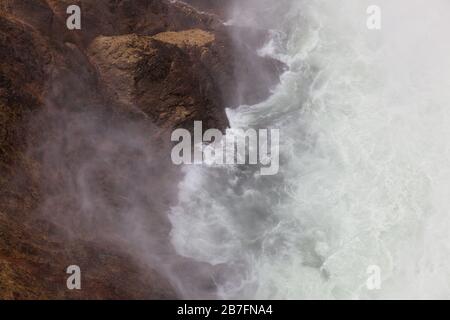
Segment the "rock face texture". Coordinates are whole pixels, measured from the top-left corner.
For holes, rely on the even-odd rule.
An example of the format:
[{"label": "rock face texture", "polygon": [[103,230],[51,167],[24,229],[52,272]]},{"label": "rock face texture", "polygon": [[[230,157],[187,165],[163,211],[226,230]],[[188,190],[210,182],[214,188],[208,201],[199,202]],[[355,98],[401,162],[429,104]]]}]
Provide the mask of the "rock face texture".
[{"label": "rock face texture", "polygon": [[231,9],[236,0],[185,0],[185,2],[197,8],[202,11],[214,14],[219,16],[223,19],[227,20],[230,16]]},{"label": "rock face texture", "polygon": [[[171,227],[165,214],[176,197],[176,183],[179,173],[170,163],[170,132],[177,127],[192,128],[193,121],[201,119],[205,128],[225,129],[228,125],[225,108],[259,101],[268,95],[270,87],[276,84],[282,63],[255,55],[256,49],[263,44],[267,36],[264,31],[225,27],[222,23],[224,8],[217,5],[204,14],[185,3],[159,0],[0,0],[0,299],[51,299],[62,298],[85,299],[158,299],[177,298],[180,294],[160,263],[170,261],[175,271],[193,263],[174,257],[168,238]],[[82,291],[69,291],[66,286],[66,268],[73,264],[79,265],[83,273]],[[66,29],[66,7],[77,3],[82,9],[82,30]],[[190,1],[205,11],[200,1]]]},{"label": "rock face texture", "polygon": [[206,32],[200,34],[188,31],[178,33],[174,32],[169,35],[159,34],[154,37],[146,36],[128,35],[108,37],[99,36],[91,44],[88,51],[89,55],[98,68],[99,73],[105,84],[110,95],[114,97],[124,109],[140,111],[159,127],[168,128],[183,126],[190,128],[194,120],[201,120],[207,126],[211,128],[226,128],[227,124],[225,112],[217,93],[219,90],[206,67],[196,64],[196,59],[174,44],[178,41],[183,42],[182,47],[202,46],[214,41],[214,35]]}]

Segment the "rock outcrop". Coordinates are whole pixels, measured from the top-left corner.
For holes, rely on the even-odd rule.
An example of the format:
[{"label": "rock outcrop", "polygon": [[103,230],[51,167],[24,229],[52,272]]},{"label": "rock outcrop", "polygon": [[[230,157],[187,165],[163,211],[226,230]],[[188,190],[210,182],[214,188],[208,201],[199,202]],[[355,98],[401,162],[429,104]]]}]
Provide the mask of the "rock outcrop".
[{"label": "rock outcrop", "polygon": [[[263,44],[267,36],[264,31],[223,26],[223,9],[202,13],[185,3],[160,0],[1,0],[0,5],[0,298],[48,299],[63,298],[87,299],[152,298],[175,298],[178,294],[161,268],[152,265],[152,259],[140,259],[136,253],[142,248],[133,244],[145,238],[127,238],[128,229],[121,229],[131,211],[143,215],[142,228],[161,239],[168,236],[170,225],[164,215],[173,200],[178,170],[168,165],[169,132],[178,127],[191,128],[194,120],[203,120],[204,127],[224,129],[229,125],[223,109],[245,103],[255,103],[266,97],[283,67],[282,63],[255,55],[257,47]],[[85,271],[82,291],[68,291],[65,284],[67,266],[76,263]],[[76,3],[82,7],[82,30],[71,31],[66,28],[66,7]],[[149,246],[165,257],[173,254],[168,243],[158,248]],[[153,149],[141,152],[147,145],[146,136]],[[190,263],[180,259],[181,266]]]},{"label": "rock outcrop", "polygon": [[229,19],[232,7],[236,0],[183,0],[187,3],[197,8],[201,11],[211,13],[216,15],[220,17],[225,20]]},{"label": "rock outcrop", "polygon": [[98,68],[100,76],[106,86],[109,93],[124,109],[140,111],[159,127],[172,129],[176,127],[183,127],[190,128],[195,120],[203,121],[204,125],[210,128],[218,128],[223,129],[227,127],[226,115],[218,94],[219,90],[207,68],[200,64],[196,64],[196,59],[177,46],[176,42],[182,42],[181,46],[197,46],[202,47],[214,41],[214,35],[206,32],[200,34],[194,31],[163,33],[153,37],[147,36],[128,35],[107,37],[99,36],[91,44],[88,51],[89,56]]}]

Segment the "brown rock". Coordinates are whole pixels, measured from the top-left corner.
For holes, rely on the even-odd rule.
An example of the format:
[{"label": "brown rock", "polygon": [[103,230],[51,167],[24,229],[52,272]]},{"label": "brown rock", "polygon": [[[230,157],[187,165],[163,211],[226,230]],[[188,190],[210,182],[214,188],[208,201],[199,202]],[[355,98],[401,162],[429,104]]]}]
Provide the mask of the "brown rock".
[{"label": "brown rock", "polygon": [[191,29],[193,30],[188,30],[176,32],[163,32],[156,35],[152,37],[153,39],[175,45],[181,48],[190,47],[202,47],[215,41],[215,36],[213,33],[205,31],[198,29]]},{"label": "brown rock", "polygon": [[[265,42],[265,32],[224,27],[217,15],[200,13],[189,5],[161,0],[77,0],[2,0],[0,4],[0,298],[12,299],[97,298],[173,298],[177,294],[160,268],[149,259],[139,259],[136,237],[131,239],[128,230],[118,230],[137,202],[142,225],[147,233],[166,240],[171,227],[164,214],[173,202],[178,176],[167,160],[169,144],[166,134],[176,127],[192,128],[192,121],[202,120],[205,127],[225,129],[228,123],[223,107],[259,101],[267,96],[269,87],[275,84],[282,65],[274,60],[255,56],[255,50]],[[82,292],[69,292],[65,287],[65,268],[71,264],[80,264],[87,280]],[[175,256],[168,242],[162,247],[156,240],[151,253],[175,263],[174,270],[184,269],[186,265],[202,274],[196,263]],[[69,4],[79,4],[82,9],[82,31],[68,31],[65,27],[66,9]],[[90,204],[86,210],[79,202],[87,193]],[[158,148],[149,138],[160,137]],[[235,32],[248,35],[247,39],[235,37]],[[213,285],[207,280],[204,285],[214,291]],[[271,76],[260,78],[260,71]]]},{"label": "brown rock", "polygon": [[[182,42],[183,36],[188,36],[190,42],[204,43],[206,38],[212,37],[204,33],[195,40],[189,37],[192,32],[184,33],[159,34],[153,38],[146,36],[128,35],[109,37],[99,37],[94,40],[89,49],[90,58],[97,66],[100,74],[110,93],[115,95],[122,108],[133,111],[140,110],[156,124],[163,128],[185,127],[192,128],[194,120],[200,120],[204,122],[205,127],[225,129],[227,125],[227,119],[223,108],[216,97],[217,89],[212,79],[209,82],[209,75],[206,69],[199,65],[192,67],[195,63],[189,55],[170,42]],[[155,40],[165,38],[165,42]]]},{"label": "brown rock", "polygon": [[222,19],[227,20],[230,14],[230,10],[233,4],[237,0],[185,0],[185,2],[199,9],[199,10],[215,14],[221,17]]}]

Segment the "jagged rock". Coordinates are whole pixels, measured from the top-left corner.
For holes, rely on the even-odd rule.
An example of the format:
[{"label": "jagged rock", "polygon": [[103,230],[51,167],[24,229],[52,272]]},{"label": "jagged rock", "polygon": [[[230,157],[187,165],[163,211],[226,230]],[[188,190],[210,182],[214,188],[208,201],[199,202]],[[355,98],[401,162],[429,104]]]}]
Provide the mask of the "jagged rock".
[{"label": "jagged rock", "polygon": [[[89,49],[90,58],[97,66],[101,77],[104,81],[110,93],[115,95],[122,106],[130,110],[139,109],[155,123],[162,128],[191,127],[195,120],[200,120],[204,122],[205,127],[225,129],[227,125],[227,120],[223,107],[217,97],[217,89],[206,68],[199,65],[193,68],[194,62],[190,56],[170,42],[182,41],[183,36],[187,42],[195,42],[194,38],[190,37],[192,33],[180,33],[174,41],[176,33],[172,33],[171,41],[163,42],[155,39],[165,38],[160,34],[154,37],[130,35],[107,37],[98,37],[92,43]],[[206,44],[205,39],[201,38],[197,44]],[[203,37],[208,37],[203,33]]]},{"label": "jagged rock", "polygon": [[[40,186],[44,177],[41,164],[28,154],[29,145],[35,143],[42,145],[41,141],[31,134],[29,123],[37,127],[36,132],[51,131],[52,123],[38,120],[38,114],[46,113],[48,99],[55,98],[58,109],[94,100],[95,92],[89,93],[85,89],[96,82],[92,67],[86,65],[87,61],[80,51],[51,38],[46,29],[38,29],[30,24],[41,24],[41,17],[28,21],[12,15],[8,12],[1,10],[0,15],[0,237],[0,299],[110,298],[172,298],[176,296],[170,285],[153,270],[145,269],[113,244],[100,244],[69,237],[64,227],[47,220],[42,220],[37,211],[44,197]],[[81,264],[85,273],[83,290],[79,292],[68,291],[65,284],[67,266],[74,263]],[[45,89],[51,82],[51,76],[64,76],[65,89],[54,87],[49,91]],[[17,10],[23,5],[31,5],[32,1],[18,2]],[[37,16],[43,6],[40,2],[34,8]],[[73,84],[86,81],[82,95],[80,87]],[[72,103],[68,106],[66,99],[70,99]]]},{"label": "jagged rock", "polygon": [[73,4],[77,4],[81,7],[83,14],[83,20],[82,30],[77,32],[87,45],[98,36],[110,36],[134,33],[140,35],[152,35],[166,31],[178,31],[193,28],[210,29],[220,24],[219,19],[211,15],[201,14],[193,8],[182,3],[169,3],[169,1],[159,0],[139,0],[103,1],[81,0],[74,1],[70,0],[49,0],[54,12],[59,16],[65,16],[65,12],[68,5]]},{"label": "jagged rock", "polygon": [[188,30],[176,32],[169,31],[160,33],[152,37],[153,39],[172,44],[177,46],[181,48],[194,47],[203,47],[215,41],[215,36],[213,33],[205,31],[198,29],[191,29],[193,30]]},{"label": "jagged rock", "polygon": [[235,0],[183,0],[187,3],[199,9],[199,10],[215,14],[219,16],[223,19],[228,19],[230,14],[230,9],[232,5]]},{"label": "jagged rock", "polygon": [[[0,4],[0,298],[111,298],[172,298],[177,294],[165,276],[146,262],[138,261],[122,239],[114,239],[114,226],[123,217],[112,214],[102,222],[78,215],[76,199],[79,194],[71,189],[78,182],[70,175],[81,171],[95,160],[85,155],[112,158],[118,161],[117,168],[127,168],[126,174],[149,158],[132,148],[135,135],[128,139],[129,130],[123,124],[118,136],[125,137],[111,155],[109,146],[115,144],[109,130],[119,123],[145,128],[138,132],[139,137],[157,138],[167,149],[151,150],[156,157],[141,167],[151,173],[152,181],[144,181],[145,190],[133,189],[134,183],[146,177],[133,176],[126,178],[95,169],[91,175],[98,192],[106,192],[105,201],[111,201],[111,211],[126,212],[128,203],[116,189],[129,189],[139,194],[139,198],[148,208],[149,220],[143,222],[153,232],[168,236],[170,228],[163,214],[170,205],[170,189],[175,189],[176,178],[171,170],[159,165],[160,158],[166,156],[169,141],[160,132],[168,132],[177,127],[191,128],[193,120],[203,120],[204,126],[224,129],[228,125],[224,107],[259,101],[267,96],[269,88],[275,84],[282,66],[278,61],[255,56],[256,49],[267,39],[265,32],[223,26],[218,15],[201,13],[185,3],[158,0],[2,0]],[[74,261],[82,265],[88,280],[82,292],[68,292],[65,286],[65,268]],[[69,4],[79,4],[82,9],[82,31],[70,31],[65,27],[66,9]],[[83,114],[101,115],[101,120],[79,129],[76,122],[83,121]],[[154,184],[160,189],[148,200],[145,191]],[[137,154],[131,162],[123,150]],[[258,71],[269,76],[260,82]],[[235,33],[248,35],[247,39],[235,37]],[[68,144],[69,139],[78,135],[80,139]],[[174,254],[163,247],[164,255]]]}]

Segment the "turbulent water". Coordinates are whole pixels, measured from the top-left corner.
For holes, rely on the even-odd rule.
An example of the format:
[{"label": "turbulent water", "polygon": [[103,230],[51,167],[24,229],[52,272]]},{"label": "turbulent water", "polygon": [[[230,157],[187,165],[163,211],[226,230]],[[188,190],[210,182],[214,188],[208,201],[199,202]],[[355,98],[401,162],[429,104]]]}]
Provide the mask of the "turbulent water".
[{"label": "turbulent water", "polygon": [[[289,68],[268,100],[260,104],[227,111],[233,128],[280,128],[280,173],[275,176],[260,177],[258,168],[238,166],[230,167],[187,166],[185,179],[180,186],[178,205],[171,212],[172,242],[179,254],[223,268],[217,280],[218,295],[223,298],[353,299],[406,298],[449,298],[450,292],[450,44],[447,37],[450,26],[450,2],[443,0],[376,0],[382,11],[382,30],[367,30],[366,23],[368,2],[359,0],[326,1],[286,0],[277,2],[257,1],[258,6],[245,9],[256,12],[250,23],[272,28],[273,39],[259,53],[273,56],[285,62]],[[377,265],[382,273],[380,290],[368,290],[368,266]],[[242,23],[242,17],[236,17],[235,23]]]}]

